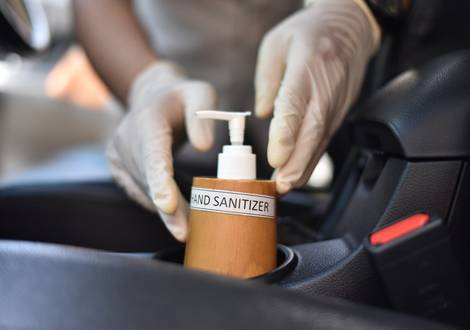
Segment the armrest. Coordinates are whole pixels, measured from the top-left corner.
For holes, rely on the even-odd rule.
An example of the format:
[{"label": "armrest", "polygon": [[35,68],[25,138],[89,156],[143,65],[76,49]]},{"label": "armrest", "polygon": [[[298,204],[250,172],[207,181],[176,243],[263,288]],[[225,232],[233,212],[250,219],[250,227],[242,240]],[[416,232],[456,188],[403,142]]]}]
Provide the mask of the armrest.
[{"label": "armrest", "polygon": [[2,295],[0,302],[0,328],[5,327],[19,329],[57,329],[61,328],[76,329],[193,329],[255,329],[259,330],[296,329],[447,329],[444,325],[370,307],[324,297],[309,298],[297,292],[219,277],[200,272],[191,271],[151,260],[113,255],[86,249],[64,247],[46,244],[0,241],[0,291]]},{"label": "armrest", "polygon": [[147,211],[132,201],[108,178],[96,181],[86,181],[46,183],[14,185],[0,189],[0,234],[2,238],[48,242],[87,247],[122,252],[142,252],[155,251],[179,244],[166,229],[157,214]]}]

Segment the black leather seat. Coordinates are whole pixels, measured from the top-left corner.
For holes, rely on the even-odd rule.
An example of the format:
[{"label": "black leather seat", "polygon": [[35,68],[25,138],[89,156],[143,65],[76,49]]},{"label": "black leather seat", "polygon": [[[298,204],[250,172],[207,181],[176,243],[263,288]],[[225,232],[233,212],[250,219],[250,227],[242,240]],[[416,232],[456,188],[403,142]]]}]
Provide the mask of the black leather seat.
[{"label": "black leather seat", "polygon": [[370,307],[324,297],[310,298],[299,293],[245,281],[237,281],[185,269],[149,259],[127,257],[86,249],[66,247],[55,245],[25,242],[0,241],[0,329],[98,329],[102,330],[113,329],[193,329],[255,329],[260,330],[293,329],[450,329],[443,325]]},{"label": "black leather seat", "polygon": [[121,252],[148,252],[179,245],[166,229],[156,214],[147,211],[129,199],[124,192],[115,185],[108,170],[102,148],[79,148],[62,155],[38,167],[3,182],[0,186],[0,239],[15,239],[47,242],[79,246]]}]

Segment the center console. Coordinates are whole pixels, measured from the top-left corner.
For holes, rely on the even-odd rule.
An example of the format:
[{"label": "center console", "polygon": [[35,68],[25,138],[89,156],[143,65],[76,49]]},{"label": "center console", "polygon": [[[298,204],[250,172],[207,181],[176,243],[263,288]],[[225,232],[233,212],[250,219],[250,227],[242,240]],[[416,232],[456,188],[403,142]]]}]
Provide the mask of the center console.
[{"label": "center console", "polygon": [[[354,146],[327,202],[322,202],[326,207],[314,229],[309,236],[303,233],[294,243],[278,245],[278,267],[272,272],[254,280],[301,291],[307,294],[333,296],[380,306],[388,306],[391,302],[363,244],[370,233],[418,211],[438,215],[449,230],[452,244],[459,263],[468,271],[470,244],[465,236],[469,229],[467,201],[470,197],[470,134],[468,128],[470,118],[470,52],[458,52],[437,59],[418,69],[405,72],[385,86],[364,104],[360,104],[351,124]],[[154,214],[145,211],[132,202],[110,181],[65,183],[31,185],[12,185],[0,188],[0,238],[6,239],[39,241],[86,247],[134,255],[144,253],[156,262],[181,263],[183,246],[174,240]],[[280,223],[303,223],[318,215],[319,198],[312,193],[296,191],[280,200]],[[285,238],[281,229],[280,240]]]}]

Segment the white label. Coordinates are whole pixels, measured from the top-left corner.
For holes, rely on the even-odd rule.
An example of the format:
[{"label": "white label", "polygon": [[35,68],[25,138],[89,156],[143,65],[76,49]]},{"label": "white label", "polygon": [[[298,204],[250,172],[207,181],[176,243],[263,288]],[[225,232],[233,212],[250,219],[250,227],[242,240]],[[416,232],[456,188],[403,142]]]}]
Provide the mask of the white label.
[{"label": "white label", "polygon": [[270,218],[274,218],[275,214],[275,199],[271,196],[228,191],[193,187],[191,193],[191,201],[190,203],[191,209],[213,212],[217,212],[238,215]]}]

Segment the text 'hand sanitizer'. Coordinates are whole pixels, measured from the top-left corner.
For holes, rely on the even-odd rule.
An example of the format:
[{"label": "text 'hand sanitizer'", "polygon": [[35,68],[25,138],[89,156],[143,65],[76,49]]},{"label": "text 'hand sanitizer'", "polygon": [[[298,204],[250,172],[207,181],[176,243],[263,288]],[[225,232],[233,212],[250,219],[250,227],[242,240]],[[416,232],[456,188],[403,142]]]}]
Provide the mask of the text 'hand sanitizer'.
[{"label": "text 'hand sanitizer'", "polygon": [[202,119],[212,119],[228,121],[231,145],[226,145],[218,156],[217,178],[194,177],[190,203],[189,230],[184,263],[186,267],[196,268],[235,277],[246,278],[257,276],[273,270],[276,266],[276,195],[274,182],[267,180],[256,180],[256,156],[252,151],[251,146],[243,145],[245,124],[245,119],[251,112],[198,111],[197,116]]}]

